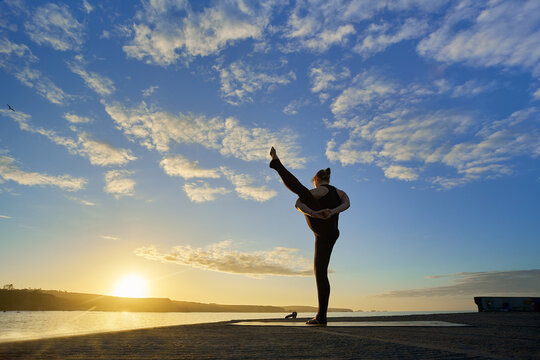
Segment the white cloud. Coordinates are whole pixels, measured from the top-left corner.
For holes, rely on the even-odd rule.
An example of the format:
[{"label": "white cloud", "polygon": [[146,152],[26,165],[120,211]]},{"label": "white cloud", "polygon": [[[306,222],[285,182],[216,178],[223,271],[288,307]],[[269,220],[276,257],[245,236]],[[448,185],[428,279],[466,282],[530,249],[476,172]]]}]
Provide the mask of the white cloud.
[{"label": "white cloud", "polygon": [[343,166],[350,165],[358,163],[371,163],[375,160],[376,152],[374,151],[360,151],[355,149],[356,144],[352,141],[350,139],[341,145],[340,144],[339,149],[335,150],[336,145],[336,141],[332,139],[333,140],[328,141],[325,153],[329,161],[335,162],[339,161]]},{"label": "white cloud", "polygon": [[118,237],[107,235],[102,235],[100,236],[102,239],[116,241],[120,240],[120,238]]},{"label": "white cloud", "polygon": [[139,107],[127,108],[118,103],[111,105],[105,104],[105,109],[121,130],[130,138],[139,140],[141,144],[149,149],[155,149],[161,152],[168,151],[171,142],[202,145],[207,148],[217,150],[224,156],[232,156],[247,161],[267,161],[269,148],[274,145],[279,150],[284,162],[292,168],[298,168],[303,166],[305,159],[298,156],[297,136],[289,130],[273,131],[269,129],[255,127],[251,128],[243,126],[235,118],[208,118],[204,115],[182,114],[175,115],[149,108],[142,102]]},{"label": "white cloud", "polygon": [[309,104],[309,100],[293,100],[283,109],[283,113],[287,114],[288,115],[296,115],[301,107],[305,106]]},{"label": "white cloud", "polygon": [[384,297],[419,297],[442,296],[476,296],[480,294],[487,296],[508,296],[512,295],[517,296],[536,296],[540,291],[540,269],[533,269],[531,270],[497,271],[481,272],[469,272],[440,276],[432,276],[431,279],[447,278],[451,279],[452,284],[444,286],[407,290],[396,290],[377,296]]},{"label": "white cloud", "polygon": [[47,77],[42,75],[42,73],[38,70],[32,69],[28,67],[15,72],[14,75],[20,82],[29,87],[33,88],[42,96],[52,103],[57,104],[64,104],[69,97],[64,91],[57,86]]},{"label": "white cloud", "polygon": [[540,100],[540,88],[538,89],[533,93],[533,97],[538,100],[539,98]]},{"label": "white cloud", "polygon": [[303,41],[303,45],[310,49],[321,52],[328,50],[331,46],[336,45],[343,45],[347,44],[347,38],[348,36],[356,33],[354,26],[350,24],[346,24],[338,27],[334,29],[325,29],[317,34],[315,37],[310,38]]},{"label": "white cloud", "polygon": [[312,266],[309,260],[298,255],[298,249],[291,248],[277,247],[272,250],[247,252],[232,249],[232,241],[223,241],[200,248],[193,248],[188,245],[175,246],[168,253],[162,253],[153,246],[137,248],[135,254],[144,258],[165,263],[172,263],[201,269],[227,273],[254,276],[272,275],[281,276],[313,276]]},{"label": "white cloud", "polygon": [[389,81],[367,71],[364,71],[356,76],[353,80],[353,85],[345,89],[334,101],[331,105],[331,109],[334,114],[339,114],[346,113],[352,110],[356,109],[360,106],[373,106],[373,102],[378,102],[382,100],[386,100],[388,96],[396,92],[396,85]]},{"label": "white cloud", "polygon": [[5,66],[11,56],[24,59],[28,62],[34,62],[38,60],[37,58],[26,45],[22,44],[12,43],[9,39],[5,38],[0,38],[0,66]]},{"label": "white cloud", "polygon": [[77,191],[82,189],[86,185],[87,180],[83,178],[76,178],[69,175],[53,176],[36,172],[29,172],[22,170],[15,164],[15,160],[8,156],[0,156],[0,177],[7,181],[13,181],[21,185],[33,186],[38,185],[42,186],[44,185],[55,186],[67,191]]},{"label": "white cloud", "polygon": [[[46,137],[55,144],[66,147],[69,152],[73,154],[77,154],[88,158],[93,165],[105,166],[116,165],[123,165],[129,162],[137,159],[130,150],[116,147],[103,141],[93,139],[89,133],[85,132],[79,132],[77,140],[67,137],[57,135],[55,131],[35,127],[29,123],[31,116],[21,111],[16,112],[0,109],[0,114],[11,118],[18,123],[20,128],[25,131],[42,135]],[[80,120],[78,116],[71,114],[65,114],[64,118],[73,120],[75,119]],[[77,131],[74,127],[71,129]]]},{"label": "white cloud", "polygon": [[13,43],[5,38],[0,38],[0,68],[2,68],[19,80],[24,85],[35,89],[38,93],[49,101],[55,104],[64,104],[70,97],[61,89],[39,71],[30,67],[30,64],[39,60],[30,50],[26,45]]},{"label": "white cloud", "polygon": [[79,116],[75,114],[69,113],[65,113],[64,116],[65,119],[69,122],[73,124],[76,124],[89,123],[93,120],[87,117]]},{"label": "white cloud", "polygon": [[520,67],[533,72],[536,76],[540,76],[540,29],[537,25],[540,20],[540,3],[535,0],[511,1],[491,1],[461,0],[451,9],[439,29],[432,33],[418,44],[417,50],[422,56],[430,57],[442,62],[464,62],[473,66],[491,66]]},{"label": "white cloud", "polygon": [[83,62],[81,57],[72,62],[69,62],[68,65],[71,71],[79,76],[83,79],[87,86],[98,94],[104,96],[112,94],[115,90],[114,82],[107,77],[98,74],[94,72],[90,72],[86,71],[83,67]]},{"label": "white cloud", "polygon": [[155,85],[156,86],[150,86],[149,88],[142,90],[142,95],[145,97],[151,96],[158,88],[159,90],[159,86]]},{"label": "white cloud", "polygon": [[185,184],[183,188],[186,194],[191,201],[199,203],[204,202],[217,200],[216,199],[218,195],[225,195],[231,191],[223,187],[210,187],[207,183],[199,181]]},{"label": "white cloud", "polygon": [[89,14],[94,10],[94,6],[91,5],[87,0],[83,0],[83,7],[87,14]]},{"label": "white cloud", "polygon": [[96,206],[96,203],[95,203],[88,201],[87,200],[72,196],[66,196],[67,199],[71,200],[86,206]]},{"label": "white cloud", "polygon": [[202,168],[198,165],[198,161],[191,161],[183,156],[181,155],[176,155],[167,157],[161,160],[160,165],[163,169],[165,173],[171,176],[179,176],[185,179],[198,178],[217,178],[222,177],[218,169],[208,169]]},{"label": "white cloud", "polygon": [[5,215],[0,215],[0,218],[5,219],[10,219],[13,217]]},{"label": "white cloud", "polygon": [[219,66],[213,67],[220,73],[221,87],[221,91],[222,95],[227,102],[233,105],[238,105],[247,102],[253,102],[252,94],[263,89],[268,91],[274,89],[279,85],[285,85],[296,79],[295,75],[292,71],[285,75],[274,75],[258,72],[250,66],[242,61],[232,62],[226,69]]},{"label": "white cloud", "polygon": [[268,25],[272,3],[250,3],[242,1],[218,1],[200,11],[193,11],[188,1],[174,0],[144,2],[142,10],[137,13],[136,20],[132,28],[134,36],[123,49],[128,56],[151,63],[166,66],[174,63],[181,59],[188,61],[195,56],[206,56],[219,53],[224,48],[238,41],[249,39],[256,39],[260,38],[264,29]]},{"label": "white cloud", "polygon": [[408,181],[418,180],[418,174],[414,169],[398,165],[392,165],[384,169],[384,173],[387,178],[391,178]]},{"label": "white cloud", "polygon": [[473,79],[474,80],[469,80],[462,84],[454,86],[450,96],[455,97],[463,97],[467,96],[468,97],[477,95],[485,92],[492,91],[496,88],[495,82],[483,83],[478,81]]},{"label": "white cloud", "polygon": [[[346,45],[348,37],[356,32],[353,24],[372,16],[379,6],[373,2],[365,2],[361,5],[357,2],[329,1],[315,0],[313,1],[300,1],[296,3],[295,7],[289,17],[283,34],[285,38],[289,39],[293,43],[289,46],[289,50],[298,47],[316,51],[324,51],[328,49],[333,45]],[[361,8],[354,8],[360,5]]]},{"label": "white cloud", "polygon": [[254,179],[250,176],[246,174],[237,174],[233,171],[225,167],[221,167],[221,170],[227,179],[235,186],[235,190],[240,197],[247,200],[254,200],[259,202],[263,202],[269,200],[277,195],[276,191],[269,189],[265,186],[260,186],[258,187],[252,186]]},{"label": "white cloud", "polygon": [[410,181],[419,180],[421,171],[431,164],[444,165],[430,180],[437,187],[447,189],[474,181],[507,175],[513,172],[512,160],[519,156],[529,156],[534,158],[540,156],[540,134],[538,109],[532,108],[520,110],[503,120],[482,119],[464,112],[428,111],[413,106],[426,98],[444,93],[453,97],[462,96],[471,96],[490,90],[495,84],[471,80],[455,87],[445,81],[439,81],[432,88],[411,84],[407,88],[390,82],[376,74],[361,73],[335,100],[331,107],[335,115],[335,121],[326,121],[329,128],[346,130],[349,138],[339,144],[336,135],[327,144],[326,156],[332,161],[340,161],[344,166],[359,163],[372,163],[380,167],[387,177]]},{"label": "white cloud", "polygon": [[310,77],[312,84],[311,92],[315,93],[319,93],[334,89],[339,87],[341,82],[346,79],[350,76],[350,70],[345,67],[338,69],[337,66],[329,64],[328,62],[322,62],[311,66],[310,71]]},{"label": "white cloud", "polygon": [[84,31],[84,26],[73,17],[66,5],[60,5],[49,3],[35,9],[30,20],[25,23],[26,32],[33,41],[39,44],[48,44],[56,50],[64,51],[67,50],[78,50],[83,42]]},{"label": "white cloud", "polygon": [[112,145],[102,141],[92,139],[89,134],[85,132],[81,132],[78,137],[78,141],[80,148],[76,151],[80,154],[88,157],[90,161],[93,165],[105,166],[118,165],[124,165],[131,161],[138,159],[134,156],[133,156],[130,150],[118,148]]},{"label": "white cloud", "polygon": [[393,44],[406,40],[417,38],[424,34],[427,30],[428,26],[426,21],[413,18],[408,18],[404,23],[397,27],[393,27],[386,23],[380,25],[372,24],[366,31],[361,42],[359,42],[354,46],[353,50],[360,54],[364,59],[376,53],[384,51],[385,49]]},{"label": "white cloud", "polygon": [[134,189],[136,182],[127,176],[133,175],[133,171],[123,170],[111,170],[105,173],[105,180],[106,184],[104,188],[104,192],[112,194],[118,199],[123,196],[134,196]]}]

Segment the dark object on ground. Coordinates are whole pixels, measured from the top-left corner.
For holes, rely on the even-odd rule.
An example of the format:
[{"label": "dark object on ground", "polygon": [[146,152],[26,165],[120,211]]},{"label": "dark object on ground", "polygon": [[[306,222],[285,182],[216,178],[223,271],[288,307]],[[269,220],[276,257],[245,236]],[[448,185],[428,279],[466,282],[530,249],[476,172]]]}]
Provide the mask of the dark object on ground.
[{"label": "dark object on ground", "polygon": [[540,297],[475,297],[474,300],[477,306],[478,306],[478,312],[540,312]]},{"label": "dark object on ground", "polygon": [[285,319],[290,319],[288,318],[296,319],[297,315],[297,313],[298,312],[294,311],[293,312],[285,317]]}]

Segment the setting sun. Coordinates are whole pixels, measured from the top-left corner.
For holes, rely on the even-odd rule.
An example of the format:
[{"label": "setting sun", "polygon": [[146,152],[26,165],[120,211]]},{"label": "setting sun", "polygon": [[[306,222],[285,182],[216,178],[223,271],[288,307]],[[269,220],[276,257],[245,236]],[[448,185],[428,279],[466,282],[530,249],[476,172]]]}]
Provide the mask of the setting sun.
[{"label": "setting sun", "polygon": [[147,296],[147,284],[146,280],[139,276],[135,275],[130,275],[123,278],[117,283],[113,293],[114,296],[125,297],[131,297],[142,298]]}]

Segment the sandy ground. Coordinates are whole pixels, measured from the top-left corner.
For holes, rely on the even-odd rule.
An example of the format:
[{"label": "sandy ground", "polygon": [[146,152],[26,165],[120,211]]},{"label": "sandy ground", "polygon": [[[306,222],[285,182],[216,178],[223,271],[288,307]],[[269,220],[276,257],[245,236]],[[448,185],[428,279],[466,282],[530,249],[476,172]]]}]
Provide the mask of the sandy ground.
[{"label": "sandy ground", "polygon": [[222,323],[178,326],[20,342],[0,343],[0,359],[208,359],[540,359],[540,313],[469,313],[465,314],[420,315],[391,317],[350,318],[335,318],[334,321],[442,321],[473,325],[469,327],[325,327],[233,326]]}]

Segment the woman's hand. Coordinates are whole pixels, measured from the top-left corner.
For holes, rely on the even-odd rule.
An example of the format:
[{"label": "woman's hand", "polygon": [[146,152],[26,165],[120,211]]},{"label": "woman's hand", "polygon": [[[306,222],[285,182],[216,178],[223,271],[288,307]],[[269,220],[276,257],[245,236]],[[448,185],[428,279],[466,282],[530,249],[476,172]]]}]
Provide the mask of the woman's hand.
[{"label": "woman's hand", "polygon": [[325,220],[330,218],[333,214],[332,210],[328,209],[321,209],[323,210],[313,211],[311,215],[311,217]]}]

